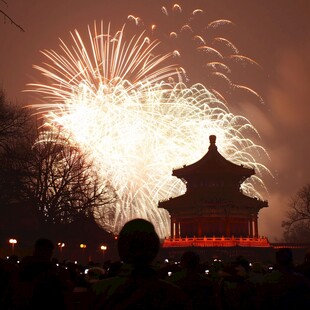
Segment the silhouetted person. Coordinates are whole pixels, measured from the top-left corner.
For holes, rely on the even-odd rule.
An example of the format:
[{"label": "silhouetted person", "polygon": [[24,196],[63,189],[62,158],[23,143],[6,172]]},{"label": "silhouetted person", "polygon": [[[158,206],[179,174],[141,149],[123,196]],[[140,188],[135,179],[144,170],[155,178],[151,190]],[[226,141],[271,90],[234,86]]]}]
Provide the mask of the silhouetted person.
[{"label": "silhouetted person", "polygon": [[198,254],[192,251],[185,251],[181,257],[181,271],[176,272],[171,274],[166,280],[175,284],[181,288],[189,297],[192,303],[193,309],[213,309],[215,306],[214,297],[213,282],[199,270],[200,264],[200,258]]},{"label": "silhouetted person", "polygon": [[234,262],[225,265],[222,270],[219,271],[219,279],[217,291],[217,304],[219,309],[228,310],[235,310],[256,309],[257,300],[256,295],[256,288],[254,284],[249,280],[249,276],[250,266],[248,261],[242,256],[238,256]]},{"label": "silhouetted person", "polygon": [[289,309],[310,309],[310,282],[305,276],[299,273],[295,272],[293,262],[293,255],[291,250],[287,248],[281,248],[276,253],[276,264],[274,269],[272,272],[265,275],[262,289],[261,302],[261,309],[271,309],[273,310],[278,309],[284,310]]},{"label": "silhouetted person", "polygon": [[188,304],[182,292],[178,287],[159,278],[156,271],[150,266],[155,258],[159,250],[160,245],[158,236],[155,231],[154,226],[148,221],[141,219],[136,219],[126,223],[118,236],[118,249],[119,255],[124,264],[117,276],[103,280],[94,284],[93,289],[97,297],[94,305],[94,309],[105,309],[109,310],[128,309],[145,309],[149,310],[156,309],[188,309]]},{"label": "silhouetted person", "polygon": [[303,263],[298,266],[296,270],[301,273],[308,278],[309,281],[310,279],[310,251],[308,251],[305,255]]},{"label": "silhouetted person", "polygon": [[19,260],[18,256],[13,254],[14,255],[10,255],[8,259],[8,261],[16,265],[18,264]]},{"label": "silhouetted person", "polygon": [[65,287],[64,282],[60,276],[51,260],[54,249],[54,244],[48,239],[43,238],[37,240],[34,247],[33,255],[25,257],[21,262],[20,281],[15,293],[14,304],[14,309],[29,309],[33,310],[40,309],[66,309],[65,304],[64,295]]},{"label": "silhouetted person", "polygon": [[259,288],[262,284],[264,280],[264,277],[267,271],[267,268],[263,263],[259,262],[254,262],[252,265],[252,267],[249,273],[249,281]]},{"label": "silhouetted person", "polygon": [[13,288],[17,286],[18,281],[19,269],[17,265],[9,260],[5,260],[1,258],[0,259],[0,309],[12,309],[13,305],[12,302],[12,298]]}]

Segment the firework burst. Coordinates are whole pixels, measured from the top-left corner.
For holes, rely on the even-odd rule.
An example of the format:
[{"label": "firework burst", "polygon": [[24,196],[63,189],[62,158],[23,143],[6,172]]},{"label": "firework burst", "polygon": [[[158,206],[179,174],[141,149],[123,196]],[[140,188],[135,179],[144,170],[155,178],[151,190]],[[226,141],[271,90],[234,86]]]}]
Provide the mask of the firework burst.
[{"label": "firework burst", "polygon": [[[258,69],[261,73],[262,68],[259,64],[250,58],[240,54],[239,50],[226,35],[230,37],[236,28],[236,26],[232,21],[225,19],[210,20],[209,14],[208,10],[193,7],[187,4],[184,8],[178,4],[169,5],[158,8],[158,14],[152,15],[152,20],[149,22],[150,17],[138,16],[133,20],[131,15],[128,16],[128,22],[140,31],[142,25],[151,30],[150,37],[159,39],[168,50],[173,50],[175,56],[180,64],[187,72],[186,77],[192,84],[198,82],[208,86],[208,89],[216,95],[222,94],[218,97],[222,99],[227,98],[231,105],[233,101],[238,106],[237,100],[233,100],[235,93],[238,93],[238,100],[240,100],[240,96],[247,98],[251,101],[263,103],[263,98],[255,91],[249,87],[241,85],[234,73],[237,72],[240,74],[240,70],[232,70],[232,68],[242,68],[242,72],[252,68]],[[133,22],[138,19],[139,23]]]},{"label": "firework burst", "polygon": [[60,41],[61,54],[55,51],[43,51],[49,61],[43,66],[35,66],[50,82],[43,84],[30,84],[31,90],[44,95],[44,103],[33,105],[42,112],[48,126],[61,128],[63,135],[71,138],[93,164],[102,181],[102,187],[108,182],[115,190],[118,197],[117,202],[94,210],[94,215],[99,225],[108,231],[117,234],[127,220],[138,217],[146,218],[154,223],[160,236],[165,237],[169,236],[169,214],[164,210],[157,207],[159,201],[182,194],[187,190],[182,181],[172,176],[172,169],[198,161],[205,153],[208,147],[208,138],[211,133],[217,136],[219,150],[225,157],[234,162],[255,168],[258,175],[243,184],[243,189],[247,195],[260,197],[264,186],[261,176],[268,168],[256,161],[257,155],[267,155],[264,149],[248,138],[249,134],[259,134],[245,117],[233,115],[226,106],[201,84],[196,84],[188,88],[182,81],[182,69],[175,65],[164,65],[173,59],[173,53],[157,56],[155,52],[158,41],[151,41],[142,34],[132,38],[127,44],[124,39],[124,28],[114,33],[108,28],[105,33],[103,23],[89,30],[89,40],[84,42],[77,31],[72,34],[73,43],[71,47]]}]

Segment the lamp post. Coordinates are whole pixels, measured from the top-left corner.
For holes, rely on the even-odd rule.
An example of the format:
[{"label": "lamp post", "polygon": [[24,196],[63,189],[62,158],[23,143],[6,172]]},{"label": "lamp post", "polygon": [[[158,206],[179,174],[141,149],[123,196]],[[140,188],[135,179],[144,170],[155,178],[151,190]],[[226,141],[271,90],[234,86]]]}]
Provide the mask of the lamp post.
[{"label": "lamp post", "polygon": [[85,246],[87,245],[82,243],[81,242],[80,247],[82,250],[82,258],[84,259],[85,254],[85,250],[87,246]]},{"label": "lamp post", "polygon": [[81,243],[80,246],[80,247],[83,251],[84,253],[86,246],[87,248],[86,244]]},{"label": "lamp post", "polygon": [[103,257],[103,259],[105,255],[105,251],[106,251],[108,247],[105,245],[101,245],[100,248],[101,252],[102,250]]},{"label": "lamp post", "polygon": [[59,251],[60,253],[60,257],[62,254],[62,250],[64,246],[65,248],[65,243],[61,242],[58,242]]},{"label": "lamp post", "polygon": [[11,238],[10,240],[9,238],[9,243],[11,244],[12,252],[12,256],[14,254],[15,244],[17,244],[17,240],[13,238]]}]

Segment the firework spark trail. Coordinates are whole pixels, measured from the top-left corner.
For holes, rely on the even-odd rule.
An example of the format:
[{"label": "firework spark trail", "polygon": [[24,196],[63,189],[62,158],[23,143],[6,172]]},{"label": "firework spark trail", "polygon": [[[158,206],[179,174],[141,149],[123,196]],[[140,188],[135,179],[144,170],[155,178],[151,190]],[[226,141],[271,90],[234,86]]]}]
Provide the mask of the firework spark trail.
[{"label": "firework spark trail", "polygon": [[[190,79],[194,76],[198,75],[200,84],[203,80],[203,83],[216,90],[214,94],[221,93],[220,97],[229,97],[237,90],[242,90],[241,94],[251,94],[254,102],[264,103],[262,99],[257,92],[249,88],[239,84],[239,82],[234,80],[234,75],[230,67],[238,62],[240,66],[245,67],[250,65],[262,69],[260,65],[249,57],[243,56],[235,45],[229,40],[220,34],[225,30],[231,30],[236,27],[232,21],[225,19],[218,19],[208,22],[208,14],[203,9],[197,8],[188,11],[179,4],[175,4],[161,7],[161,13],[158,9],[157,21],[153,20],[150,27],[152,30],[152,37],[157,38],[167,46],[172,46],[175,54],[180,58],[179,61],[188,73],[186,77]],[[215,62],[220,63],[228,69],[224,73],[221,69],[218,74],[214,74],[214,71],[221,67],[210,65]],[[222,79],[231,80],[231,83],[222,84]],[[140,16],[138,20],[142,21],[144,17]],[[147,26],[147,19],[142,22]],[[200,61],[194,61],[191,59],[200,59]],[[130,14],[127,19],[132,20]],[[190,64],[187,68],[186,64]]]},{"label": "firework spark trail", "polygon": [[[33,106],[40,109],[50,127],[61,127],[64,136],[70,136],[94,165],[104,184],[108,181],[118,194],[118,202],[95,210],[94,215],[99,225],[107,230],[117,234],[125,222],[133,218],[140,217],[149,219],[154,223],[160,236],[165,237],[169,236],[169,213],[157,207],[159,201],[182,194],[187,189],[182,181],[172,176],[172,169],[198,161],[205,153],[208,147],[208,138],[210,134],[216,134],[220,152],[231,161],[255,168],[258,173],[256,177],[243,184],[243,189],[248,195],[261,197],[259,192],[264,186],[261,175],[269,169],[256,161],[256,153],[267,155],[264,149],[248,138],[249,132],[259,135],[247,119],[232,114],[224,103],[218,100],[213,94],[200,84],[187,87],[181,80],[177,66],[165,66],[164,62],[174,55],[155,56],[154,52],[157,42],[148,42],[143,35],[131,39],[127,45],[124,41],[124,28],[112,35],[109,27],[106,34],[101,23],[100,31],[94,25],[94,32],[89,29],[90,53],[78,32],[72,34],[74,45],[70,48],[61,41],[62,54],[52,51],[43,51],[50,63],[43,66],[35,66],[42,74],[52,80],[53,84],[30,84],[31,90],[44,95],[47,102]],[[165,82],[169,77],[173,77],[174,83]]]}]

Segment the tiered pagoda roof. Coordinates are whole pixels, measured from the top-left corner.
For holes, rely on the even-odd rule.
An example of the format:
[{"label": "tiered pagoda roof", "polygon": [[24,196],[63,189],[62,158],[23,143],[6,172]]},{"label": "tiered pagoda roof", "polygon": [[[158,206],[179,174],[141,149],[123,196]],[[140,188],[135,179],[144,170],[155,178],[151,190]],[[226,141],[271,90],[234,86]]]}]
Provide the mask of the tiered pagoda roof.
[{"label": "tiered pagoda roof", "polygon": [[174,170],[172,175],[183,180],[188,190],[182,195],[159,203],[159,207],[165,209],[170,213],[171,219],[171,234],[172,238],[214,236],[222,236],[229,237],[237,234],[241,237],[258,237],[258,225],[257,221],[258,213],[261,208],[268,207],[268,203],[264,201],[244,195],[241,189],[241,184],[248,178],[255,174],[254,169],[235,164],[227,160],[218,152],[216,144],[216,137],[212,135],[210,138],[210,144],[208,152],[197,162]]}]

